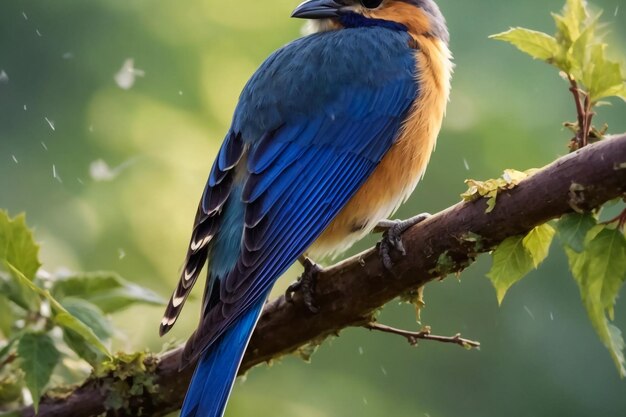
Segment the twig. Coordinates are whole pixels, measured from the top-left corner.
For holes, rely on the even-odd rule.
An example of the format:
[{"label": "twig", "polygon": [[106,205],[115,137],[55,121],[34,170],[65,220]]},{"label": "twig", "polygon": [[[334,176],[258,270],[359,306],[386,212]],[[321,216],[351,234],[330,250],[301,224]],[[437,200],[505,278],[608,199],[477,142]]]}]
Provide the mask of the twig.
[{"label": "twig", "polygon": [[422,330],[418,332],[407,331],[395,328],[374,322],[362,326],[371,331],[378,331],[386,333],[398,335],[404,337],[412,346],[416,346],[419,340],[429,340],[446,343],[456,344],[465,348],[480,348],[480,342],[462,338],[460,333],[459,333],[452,337],[439,336],[431,334],[431,330],[430,327],[426,327]]}]

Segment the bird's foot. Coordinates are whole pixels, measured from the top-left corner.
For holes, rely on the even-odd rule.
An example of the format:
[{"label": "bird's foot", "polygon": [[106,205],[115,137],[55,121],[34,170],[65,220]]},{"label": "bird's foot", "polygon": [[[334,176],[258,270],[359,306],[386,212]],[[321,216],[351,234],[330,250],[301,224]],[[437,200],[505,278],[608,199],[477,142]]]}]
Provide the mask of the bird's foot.
[{"label": "bird's foot", "polygon": [[393,265],[393,261],[391,257],[392,249],[404,256],[407,254],[402,240],[402,235],[406,230],[432,216],[428,213],[423,213],[406,220],[383,220],[379,222],[374,231],[383,232],[383,236],[381,240],[377,245],[380,257],[384,267],[388,271],[392,271]]},{"label": "bird's foot", "polygon": [[322,267],[308,258],[304,258],[299,260],[304,267],[304,271],[297,281],[291,284],[287,289],[285,293],[285,297],[288,302],[293,302],[293,295],[299,291],[302,295],[304,303],[310,312],[315,314],[319,312],[319,308],[315,304],[315,299],[314,295],[317,281],[317,276],[323,269]]}]

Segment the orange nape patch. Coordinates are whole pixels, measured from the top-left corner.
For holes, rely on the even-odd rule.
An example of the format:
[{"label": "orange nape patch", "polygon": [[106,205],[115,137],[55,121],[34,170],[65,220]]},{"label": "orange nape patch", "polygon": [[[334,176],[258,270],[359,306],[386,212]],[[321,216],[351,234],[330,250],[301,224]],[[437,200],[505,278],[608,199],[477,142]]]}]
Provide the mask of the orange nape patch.
[{"label": "orange nape patch", "polygon": [[413,5],[399,1],[385,2],[381,8],[372,10],[364,9],[362,14],[367,17],[400,23],[407,27],[409,33],[414,37],[430,33],[431,29],[429,18],[423,10]]}]

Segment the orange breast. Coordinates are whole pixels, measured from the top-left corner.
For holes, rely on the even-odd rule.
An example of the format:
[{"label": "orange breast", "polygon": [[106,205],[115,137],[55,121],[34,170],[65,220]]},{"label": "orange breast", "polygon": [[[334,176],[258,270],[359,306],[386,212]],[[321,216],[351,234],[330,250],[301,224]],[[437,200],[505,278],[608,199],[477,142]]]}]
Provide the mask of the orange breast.
[{"label": "orange breast", "polygon": [[419,46],[416,56],[419,73],[420,94],[413,106],[396,142],[367,181],[362,186],[307,252],[313,259],[341,252],[370,232],[380,220],[387,218],[408,198],[423,175],[435,145],[437,136],[440,130],[449,93],[449,84],[452,67],[450,52],[443,42],[427,36],[413,36]]}]

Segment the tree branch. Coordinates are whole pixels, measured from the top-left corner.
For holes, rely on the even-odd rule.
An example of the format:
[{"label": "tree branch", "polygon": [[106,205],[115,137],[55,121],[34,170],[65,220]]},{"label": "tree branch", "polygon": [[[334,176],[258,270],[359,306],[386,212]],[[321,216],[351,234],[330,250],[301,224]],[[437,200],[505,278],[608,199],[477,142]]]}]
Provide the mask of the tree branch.
[{"label": "tree branch", "polygon": [[[610,200],[624,196],[626,191],[626,134],[587,147],[559,159],[512,189],[500,193],[494,210],[486,215],[486,199],[460,203],[441,212],[408,230],[402,237],[408,254],[402,258],[395,257],[394,276],[386,273],[376,252],[373,248],[325,270],[318,279],[316,301],[321,311],[313,316],[303,304],[300,294],[296,294],[294,304],[289,304],[281,296],[267,305],[249,346],[241,367],[241,373],[256,365],[295,351],[309,343],[317,343],[349,326],[363,326],[370,323],[373,312],[400,295],[424,285],[430,281],[464,269],[471,264],[480,253],[488,252],[507,237],[526,233],[534,227],[572,211],[591,210]],[[128,405],[125,409],[107,412],[105,402],[114,382],[113,378],[97,378],[89,380],[63,399],[45,398],[41,401],[39,415],[45,417],[82,417],[102,415],[131,416],[142,410],[142,415],[162,416],[180,407],[193,370],[189,368],[178,373],[180,348],[158,357],[153,376],[159,388],[155,394],[144,393],[127,397]],[[19,415],[29,417],[34,415],[32,408],[24,408]]]}]

